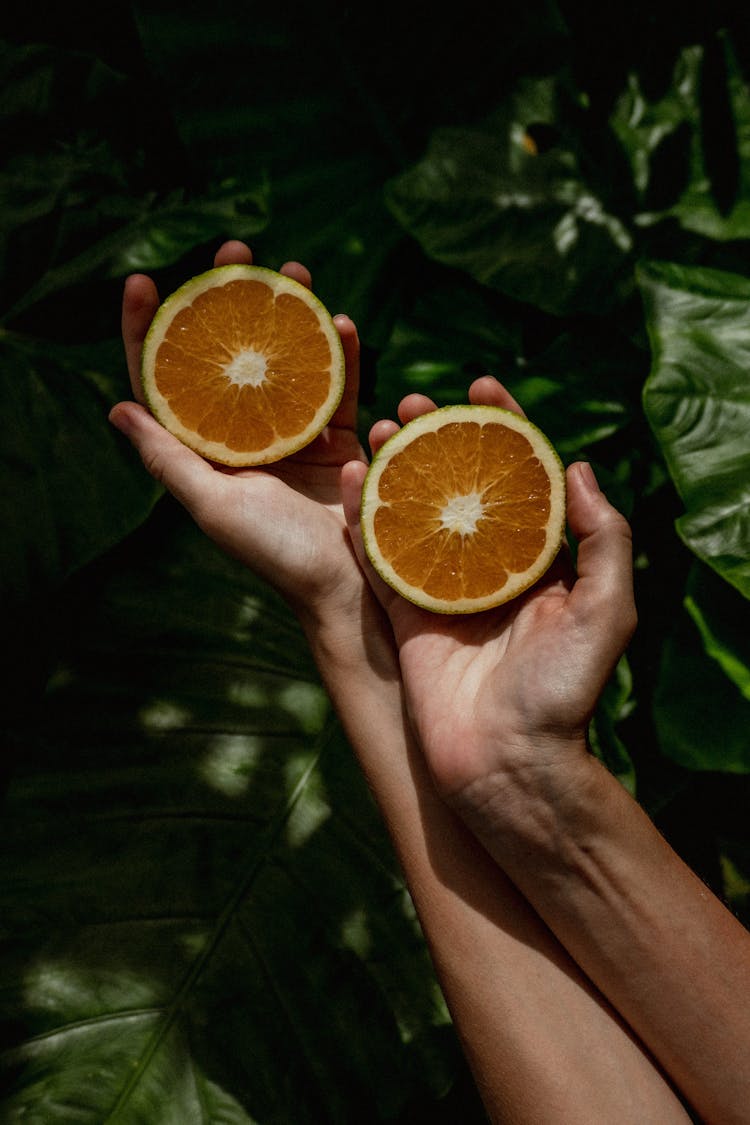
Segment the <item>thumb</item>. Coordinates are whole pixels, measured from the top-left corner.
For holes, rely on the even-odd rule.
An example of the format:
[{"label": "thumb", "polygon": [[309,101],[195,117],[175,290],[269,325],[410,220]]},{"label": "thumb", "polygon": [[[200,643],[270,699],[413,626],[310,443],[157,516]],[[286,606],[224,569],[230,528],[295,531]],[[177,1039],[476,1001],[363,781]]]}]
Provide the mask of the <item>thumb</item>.
[{"label": "thumb", "polygon": [[362,489],[368,466],[360,461],[350,461],[343,466],[341,474],[341,491],[342,503],[350,539],[358,562],[374,594],[387,612],[400,597],[379,576],[370,562],[365,549],[360,522],[360,509]]},{"label": "thumb", "polygon": [[583,628],[590,628],[594,636],[607,637],[610,649],[616,645],[624,648],[632,635],[637,622],[633,590],[632,535],[628,522],[609,502],[597,483],[593,470],[588,463],[579,462],[570,466],[567,476],[568,492],[568,525],[578,543],[577,562],[577,579],[570,594],[569,605]]},{"label": "thumb", "polygon": [[202,525],[202,514],[211,512],[220,476],[202,457],[186,446],[162,427],[145,408],[133,402],[120,402],[111,409],[109,419],[113,426],[129,439],[140,455],[146,469],[156,480],[163,484],[190,513]]},{"label": "thumb", "polygon": [[370,579],[371,567],[365,551],[359,519],[362,488],[367,471],[367,465],[358,461],[349,461],[342,468],[340,482],[342,503],[349,536],[359,565]]}]

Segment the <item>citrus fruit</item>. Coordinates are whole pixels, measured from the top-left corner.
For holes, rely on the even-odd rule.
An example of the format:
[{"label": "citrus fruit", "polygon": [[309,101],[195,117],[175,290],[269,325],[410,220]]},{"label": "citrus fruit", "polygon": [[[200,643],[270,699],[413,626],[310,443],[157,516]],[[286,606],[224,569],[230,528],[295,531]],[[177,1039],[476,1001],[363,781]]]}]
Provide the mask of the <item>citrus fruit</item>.
[{"label": "citrus fruit", "polygon": [[344,357],[337,329],[323,304],[301,283],[269,269],[243,264],[218,267],[191,279],[165,300],[157,312],[145,340],[142,355],[142,382],[148,407],[165,428],[206,458],[232,466],[265,464],[282,458],[310,443],[331,419],[344,389]]},{"label": "citrus fruit", "polygon": [[462,405],[441,408],[415,418],[384,443],[373,459],[364,482],[360,516],[365,549],[372,564],[384,580],[408,600],[439,613],[473,613],[502,604],[526,590],[545,573],[559,550],[565,530],[566,491],[564,467],[550,442],[538,428],[518,414],[494,406]]}]

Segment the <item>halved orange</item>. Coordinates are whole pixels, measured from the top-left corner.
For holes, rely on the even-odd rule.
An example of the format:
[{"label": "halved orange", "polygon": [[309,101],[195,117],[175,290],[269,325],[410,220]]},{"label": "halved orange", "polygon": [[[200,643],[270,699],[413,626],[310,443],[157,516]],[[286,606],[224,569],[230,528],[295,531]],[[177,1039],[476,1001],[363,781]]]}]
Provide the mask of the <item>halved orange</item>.
[{"label": "halved orange", "polygon": [[558,455],[545,435],[524,417],[494,406],[458,405],[438,409],[412,420],[385,443],[374,457],[364,482],[361,507],[361,524],[366,554],[381,577],[404,597],[422,607],[440,613],[473,613],[499,605],[524,592],[546,572],[559,550],[565,530],[566,500],[565,472]]},{"label": "halved orange", "polygon": [[142,356],[142,381],[146,400],[154,416],[174,435],[208,459],[235,466],[264,464],[281,459],[310,443],[329,422],[343,394],[345,375],[344,358],[338,331],[323,304],[303,284],[267,268],[238,264],[215,268],[188,281],[161,304],[145,340]]}]

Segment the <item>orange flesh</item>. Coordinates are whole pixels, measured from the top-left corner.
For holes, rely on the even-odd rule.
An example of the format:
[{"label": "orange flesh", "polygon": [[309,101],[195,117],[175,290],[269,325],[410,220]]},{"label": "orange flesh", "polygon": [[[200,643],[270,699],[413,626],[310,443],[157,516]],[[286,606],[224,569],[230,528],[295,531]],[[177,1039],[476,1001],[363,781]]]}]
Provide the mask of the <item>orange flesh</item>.
[{"label": "orange flesh", "polygon": [[[489,595],[503,587],[510,573],[522,573],[532,566],[547,542],[546,527],[550,511],[550,478],[525,436],[501,423],[465,423],[449,423],[438,431],[423,434],[391,459],[379,480],[379,497],[383,504],[375,513],[374,531],[381,554],[407,583],[434,597],[452,601]],[[481,513],[474,529],[464,533],[448,530],[442,523],[442,512],[452,498],[477,494],[481,501]]]},{"label": "orange flesh", "polygon": [[[261,451],[280,438],[289,438],[303,431],[311,422],[330,390],[331,350],[314,312],[299,298],[286,292],[275,296],[270,286],[258,280],[235,280],[200,294],[191,305],[175,315],[156,354],[154,377],[156,386],[182,424],[205,440],[220,443],[235,451]],[[225,371],[233,359],[250,350],[265,359],[265,373],[258,385],[235,383]]]}]

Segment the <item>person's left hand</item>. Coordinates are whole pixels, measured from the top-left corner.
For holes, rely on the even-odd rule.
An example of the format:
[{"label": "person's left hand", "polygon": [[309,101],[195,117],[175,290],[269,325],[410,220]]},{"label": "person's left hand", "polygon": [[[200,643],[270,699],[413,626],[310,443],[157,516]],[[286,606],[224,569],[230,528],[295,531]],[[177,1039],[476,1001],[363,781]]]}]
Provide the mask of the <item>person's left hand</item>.
[{"label": "person's left hand", "polygon": [[[359,368],[359,346],[355,324],[344,314],[334,318],[346,357],[346,386],[343,398],[329,425],[312,444],[282,461],[258,468],[236,469],[209,463],[162,428],[143,404],[140,376],[142,344],[160,300],[152,279],[135,274],[126,280],[122,317],[123,337],[135,402],[118,403],[109,415],[113,424],[126,435],[139,452],[148,471],[184,505],[202,529],[222,547],[274,586],[300,614],[327,617],[361,611],[364,583],[347,538],[340,496],[340,471],[345,462],[366,460],[355,431]],[[253,261],[250,250],[241,242],[228,242],[216,253],[214,265]],[[310,272],[298,263],[287,263],[280,271],[311,288]]]}]

